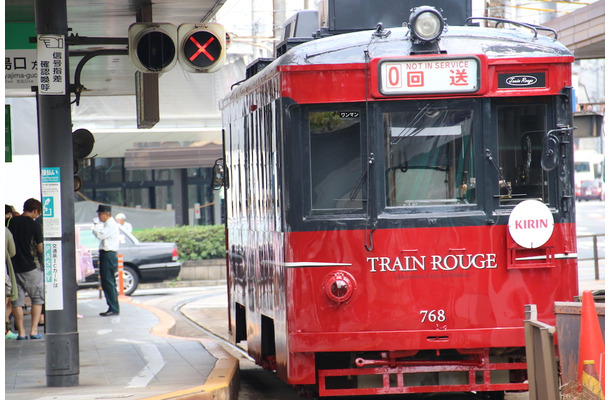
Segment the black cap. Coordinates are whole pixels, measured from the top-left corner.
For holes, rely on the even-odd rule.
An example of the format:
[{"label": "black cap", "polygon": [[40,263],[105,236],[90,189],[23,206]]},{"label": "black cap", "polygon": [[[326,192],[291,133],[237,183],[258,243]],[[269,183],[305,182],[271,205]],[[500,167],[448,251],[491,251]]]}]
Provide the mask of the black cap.
[{"label": "black cap", "polygon": [[104,205],[100,204],[96,212],[99,213],[106,212],[111,213],[111,206],[109,205]]}]

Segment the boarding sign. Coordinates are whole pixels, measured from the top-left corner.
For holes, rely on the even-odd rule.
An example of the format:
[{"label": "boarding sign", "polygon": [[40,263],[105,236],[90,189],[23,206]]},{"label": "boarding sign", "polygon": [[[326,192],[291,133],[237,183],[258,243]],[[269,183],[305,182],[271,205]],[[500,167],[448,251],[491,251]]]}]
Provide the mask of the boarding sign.
[{"label": "boarding sign", "polygon": [[58,238],[62,237],[61,208],[61,193],[60,168],[54,167],[43,167],[41,170],[42,207],[43,225],[44,236],[47,238]]},{"label": "boarding sign", "polygon": [[478,91],[480,86],[480,63],[478,58],[474,57],[452,58],[436,58],[428,59],[404,60],[382,60],[379,64],[379,89],[381,94],[386,95],[438,94],[451,93],[472,93]]},{"label": "boarding sign", "polygon": [[45,306],[46,310],[63,310],[63,283],[62,276],[63,272],[62,259],[62,244],[60,240],[52,240],[48,241],[44,240],[44,267],[45,289]]}]

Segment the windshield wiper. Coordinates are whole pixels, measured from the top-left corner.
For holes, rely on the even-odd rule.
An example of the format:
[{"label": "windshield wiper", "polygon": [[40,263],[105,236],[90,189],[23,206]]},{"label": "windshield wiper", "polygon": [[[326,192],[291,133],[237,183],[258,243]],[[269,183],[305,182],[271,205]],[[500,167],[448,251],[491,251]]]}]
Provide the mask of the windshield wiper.
[{"label": "windshield wiper", "polygon": [[501,170],[495,161],[492,156],[492,153],[490,149],[485,149],[484,151],[484,155],[492,164],[495,168],[499,175],[500,180],[502,181],[507,190],[507,195],[505,196],[500,195],[498,196],[493,197],[512,198],[512,186],[507,183],[505,179]]},{"label": "windshield wiper", "polygon": [[[350,201],[353,201],[361,190],[365,182],[368,175],[368,171],[371,167],[374,162],[374,154],[371,152],[367,161],[367,167],[362,170],[361,174],[357,180],[355,187],[352,190],[349,197]],[[369,201],[366,198],[365,201]]]},{"label": "windshield wiper", "polygon": [[409,137],[417,135],[424,127],[418,127],[420,122],[426,113],[431,109],[431,105],[428,103],[420,110],[418,112],[398,135],[396,135],[398,139],[395,144],[396,145],[400,143],[405,137]]}]

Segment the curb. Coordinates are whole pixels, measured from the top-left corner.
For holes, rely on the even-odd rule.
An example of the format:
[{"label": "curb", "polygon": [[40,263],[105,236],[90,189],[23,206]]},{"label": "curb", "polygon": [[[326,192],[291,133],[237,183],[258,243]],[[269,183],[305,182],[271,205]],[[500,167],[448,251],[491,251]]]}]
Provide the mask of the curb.
[{"label": "curb", "polygon": [[144,400],[186,400],[205,399],[236,400],[238,397],[239,381],[239,361],[225,350],[220,344],[210,339],[191,338],[176,336],[169,334],[170,330],[175,326],[175,319],[169,314],[164,311],[150,306],[135,302],[128,296],[121,296],[118,301],[131,304],[149,311],[156,315],[160,322],[151,329],[151,334],[160,337],[197,341],[217,360],[213,368],[204,384],[143,399]]},{"label": "curb", "polygon": [[167,281],[155,283],[143,283],[139,284],[138,289],[167,288],[196,287],[201,286],[205,287],[212,286],[217,286],[226,285],[227,283],[226,278],[221,280],[181,280]]}]

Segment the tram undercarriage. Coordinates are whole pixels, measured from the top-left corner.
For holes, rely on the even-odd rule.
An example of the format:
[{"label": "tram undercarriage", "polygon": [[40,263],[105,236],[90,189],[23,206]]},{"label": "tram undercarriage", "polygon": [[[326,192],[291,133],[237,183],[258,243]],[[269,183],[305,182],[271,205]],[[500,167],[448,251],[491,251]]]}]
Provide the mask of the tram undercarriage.
[{"label": "tram undercarriage", "polygon": [[466,351],[450,350],[422,351],[407,351],[367,353],[357,355],[325,353],[316,356],[316,365],[337,365],[337,359],[350,359],[349,364],[356,367],[319,369],[318,374],[320,396],[368,395],[443,392],[474,392],[483,391],[487,392],[522,391],[528,389],[524,349],[470,349]]}]

